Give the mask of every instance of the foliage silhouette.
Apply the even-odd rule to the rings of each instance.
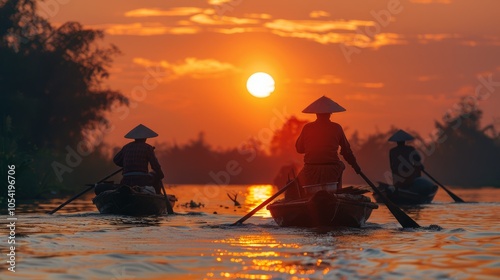
[[[472,186],[500,186],[500,136],[496,133],[492,124],[486,125],[485,128],[493,127],[493,132],[489,136],[481,126],[482,112],[474,101],[463,97],[458,104],[456,112],[450,113],[446,113],[443,118],[443,122],[436,122],[435,125],[441,135],[440,139],[431,144],[435,145],[435,154],[428,155],[428,162],[426,166],[430,170],[439,172],[439,176],[446,184]]]
[[[90,131],[107,128],[108,124],[104,113],[110,109],[113,104],[128,104],[128,99],[121,94],[106,87],[103,83],[109,75],[108,69],[114,55],[118,54],[118,50],[115,46],[103,47],[98,44],[98,40],[103,38],[103,32],[83,28],[81,24],[74,22],[67,22],[56,28],[37,13],[37,2],[33,0],[7,0],[0,4],[0,77],[1,94],[0,99],[2,128],[0,141],[3,147],[1,157],[2,170],[8,164],[14,164],[18,167],[19,175],[26,176],[18,179],[32,185],[26,187],[35,189],[40,185],[46,186],[58,184],[53,178],[53,172],[46,170],[54,160],[64,161],[67,146],[74,148],[83,141]],[[38,164],[43,164],[43,168],[34,168]]]

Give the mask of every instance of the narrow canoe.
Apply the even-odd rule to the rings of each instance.
[[[362,195],[344,194],[335,194],[322,190],[317,192],[310,197],[287,201],[283,200],[272,203],[267,208],[278,225],[285,227],[291,226],[300,227],[336,226],[355,227],[362,227],[371,215],[373,209],[377,209],[378,205],[370,201],[368,197]]]
[[[432,202],[438,190],[438,186],[429,180],[423,177],[417,177],[412,183],[410,187],[404,188],[399,188],[397,189],[393,186],[383,183],[379,182],[378,189],[390,200],[395,204],[404,205],[410,205],[427,204]],[[374,199],[378,202],[382,202],[381,198],[377,193],[373,193]]]
[[[122,186],[114,190],[109,190],[101,192],[92,200],[101,214],[114,214],[134,216],[157,215],[166,214],[166,203],[165,196],[161,195],[138,192],[127,186]],[[174,195],[169,195],[168,198],[172,206],[172,207],[177,200]]]

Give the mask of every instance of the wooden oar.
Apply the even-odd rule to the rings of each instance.
[[[296,179],[294,179],[291,181],[281,189],[275,194],[267,199],[246,215],[231,225],[239,225],[241,224],[256,213],[258,211],[261,209],[276,198],[277,197],[283,193],[294,183]]]
[[[48,214],[52,214],[56,212],[77,198],[94,188],[97,184],[101,183],[106,180],[115,175],[123,170],[123,168],[121,168],[116,171],[102,179],[96,183],[92,185],[91,185],[86,189],[81,192],[68,200],[53,210],[49,212],[46,213]]]
[[[446,188],[445,186],[440,183],[427,172],[424,170],[421,171],[425,174],[437,184],[442,188],[453,198],[455,202],[460,203],[464,203],[465,201]]]
[[[163,182],[160,181],[161,186],[163,190],[164,195],[166,200],[167,213],[170,214],[175,214],[173,210],[172,206],[170,202],[167,194],[164,187]]]
[[[367,182],[377,195],[381,198],[383,202],[387,207],[393,215],[396,218],[403,228],[419,228],[420,226],[410,217],[396,205],[389,200],[369,179],[365,176],[365,174],[360,171],[360,173],[359,173],[363,179]]]

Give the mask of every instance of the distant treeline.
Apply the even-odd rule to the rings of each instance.
[[[190,183],[195,184],[246,184],[273,183],[282,166],[295,165],[297,172],[302,166],[302,155],[296,153],[294,145],[302,127],[306,122],[291,116],[280,130],[275,131],[270,147],[267,151],[257,140],[252,139],[235,148],[224,150],[215,150],[205,141],[201,132],[198,138],[184,145],[160,145],[156,150],[166,176],[166,182],[174,184]],[[414,131],[409,130],[418,140],[409,143],[418,149],[423,159],[426,170],[444,184],[468,187],[483,186],[500,186],[500,137],[492,123],[481,128],[480,123],[482,113],[476,106],[463,99],[458,105],[459,110],[453,115],[446,114],[442,122],[435,122],[436,129],[430,139],[425,139]],[[348,138],[359,164],[367,175],[375,181],[391,182],[388,153],[395,144],[386,140],[399,128],[393,128],[385,132],[377,132],[361,140],[357,131]],[[343,178],[344,183],[363,184],[363,180],[348,165]]]

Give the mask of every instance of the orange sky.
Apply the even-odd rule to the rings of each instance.
[[[352,1],[214,0],[128,1],[120,0],[94,1],[46,1],[39,9],[55,24],[76,20],[86,26],[106,30],[105,44],[115,44],[124,53],[116,58],[108,85],[129,97],[134,104],[126,111],[118,109],[109,116],[114,130],[105,137],[108,143],[121,145],[127,142],[123,135],[140,122],[160,133],[159,141],[184,143],[204,130],[207,141],[215,147],[234,147],[254,136],[265,143],[269,139],[267,132],[282,124],[283,116],[295,115],[309,119],[313,117],[299,113],[303,108],[322,95],[329,96],[348,110],[332,117],[346,129],[347,136],[357,130],[363,135],[379,130],[386,131],[390,126],[419,131],[423,136],[433,132],[433,124],[463,96],[476,97],[475,89],[482,84],[478,76],[490,83],[481,89],[480,108],[485,111],[484,122],[500,124],[498,109],[500,101],[500,18],[497,14],[500,9],[500,0],[402,0]],[[276,91],[263,100],[252,96],[245,89],[246,79],[257,70],[272,74],[276,82]]]

